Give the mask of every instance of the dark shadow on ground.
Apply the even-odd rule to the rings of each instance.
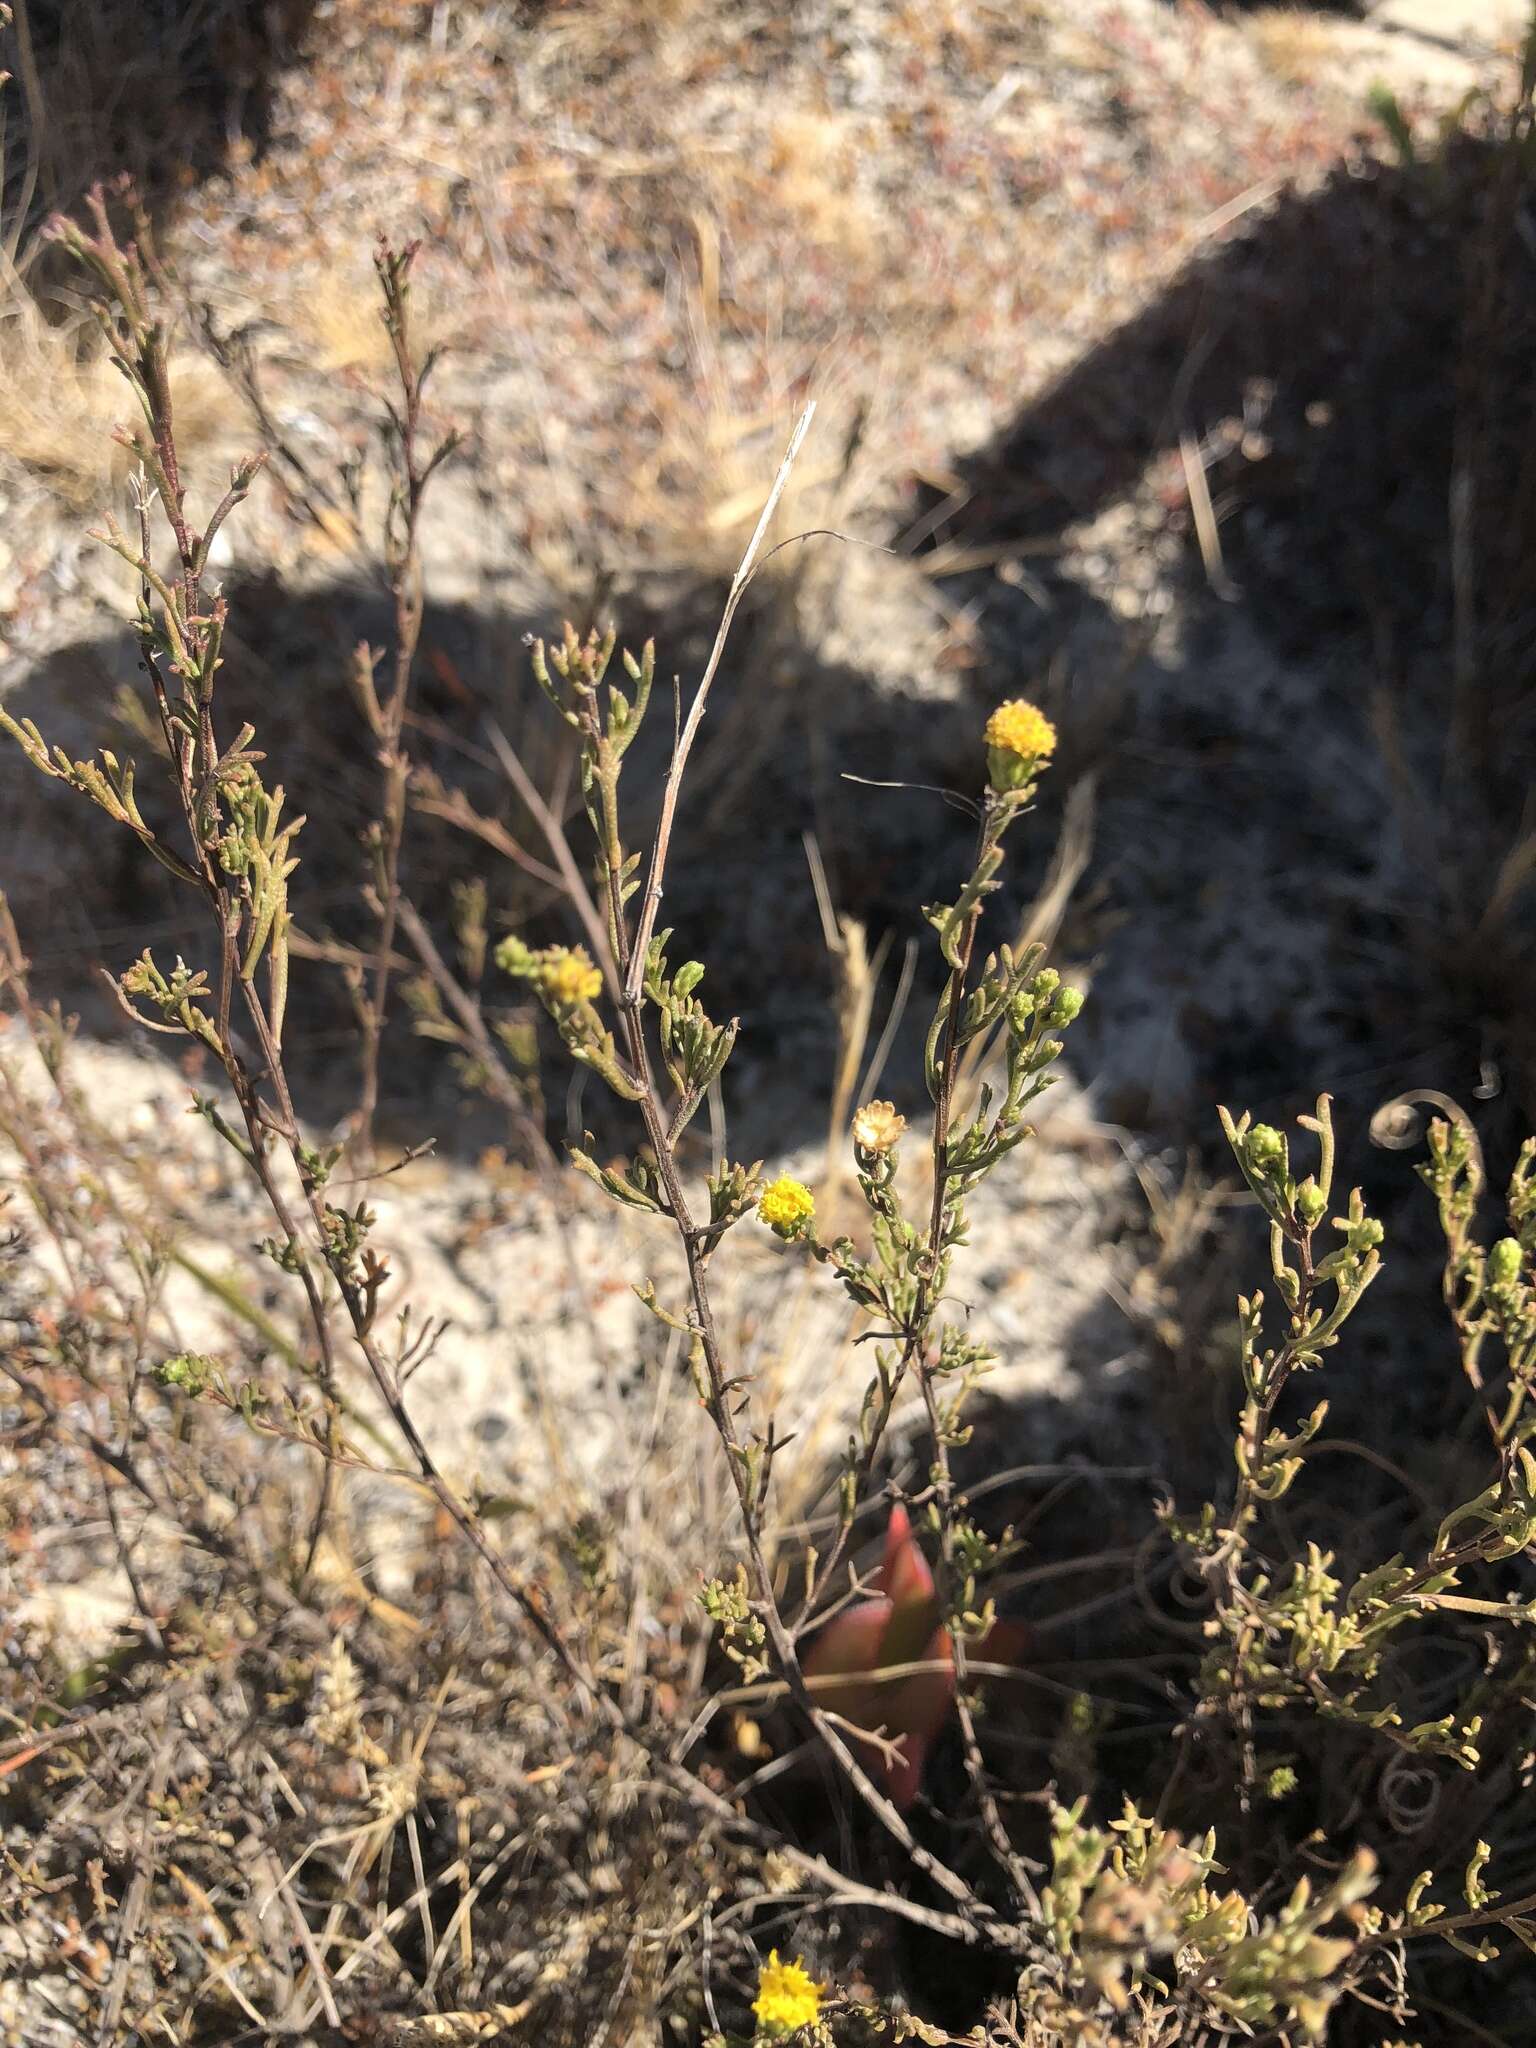
[[[971,827],[940,799],[838,784],[840,769],[889,780],[914,768],[976,791],[981,764],[966,710],[880,704],[860,675],[819,666],[813,689],[824,710],[787,719],[762,757],[750,760],[752,717],[741,718],[743,689],[798,689],[807,678],[769,613],[744,612],[711,719],[725,745],[702,744],[670,867],[663,923],[677,928],[674,956],[705,959],[713,1011],[744,1020],[733,1072],[733,1147],[776,1152],[815,1137],[819,1114],[803,1077],[831,1069],[833,970],[821,933],[802,835],[816,829],[839,901],[880,932],[917,937],[921,903],[958,886]],[[223,730],[255,724],[270,783],[282,782],[290,811],[306,814],[291,897],[300,932],[317,941],[367,942],[362,839],[378,795],[374,768],[345,678],[359,640],[387,645],[389,600],[361,585],[333,586],[299,597],[264,582],[231,581],[227,664],[220,681]],[[149,944],[161,958],[206,956],[200,904],[138,846],[7,747],[0,764],[6,885],[42,990],[78,1010],[89,1030],[114,1034],[125,1026],[96,979],[98,964],[123,965]],[[556,631],[557,621],[428,607],[411,740],[422,778],[439,777],[546,865],[550,849],[490,756],[483,722],[493,717],[542,787],[557,793],[582,862],[589,832],[579,807],[568,735],[527,675],[525,636]],[[521,928],[533,943],[581,940],[582,927],[544,883],[436,814],[429,788],[410,824],[404,886],[453,958],[453,884],[477,875],[487,883],[490,938]],[[6,702],[76,754],[107,744],[143,759],[145,688],[130,634],[65,647]],[[348,1107],[353,1013],[340,971],[312,961],[296,968],[285,1047],[321,1124]],[[482,1146],[486,1127],[473,1116],[461,1129],[460,1091],[441,1049],[414,1039],[404,1005],[389,1040],[387,1110],[401,1137]],[[633,845],[648,845],[671,720],[659,686],[652,723],[630,757]],[[694,629],[680,641],[674,616],[666,645],[685,675],[696,672],[719,593],[706,592],[686,609]],[[137,785],[146,818],[177,844],[168,795],[147,765]],[[553,1136],[565,1133],[566,1065],[556,1045],[545,1069]],[[520,991],[489,966],[482,986],[493,1014],[517,1006]],[[606,1131],[602,1091],[593,1086],[574,1105],[575,1127]],[[1026,860],[1029,887],[1037,884],[1050,847],[1044,832]],[[658,623],[630,614],[635,645]],[[903,1045],[897,1067],[909,1081],[912,1051]],[[740,770],[750,771],[744,793],[728,787]],[[790,661],[789,681],[762,684]]]
[[[238,151],[261,154],[270,142],[275,89],[284,68],[298,59],[310,31],[315,0],[25,0],[8,31],[0,32],[0,66],[9,71],[3,208],[8,227],[22,243],[49,211],[73,209],[90,185],[128,175],[152,216],[160,217]]]
[[[1151,943],[1107,949],[1142,980],[1138,1000],[1177,988],[1180,960],[1191,970],[1170,1028],[1169,1074],[1135,1077],[1125,1114],[1144,1085],[1163,1121],[1188,1083],[1273,1100],[1315,1075],[1374,1071],[1382,1083],[1501,1087],[1536,1115],[1531,1017],[1536,1000],[1531,893],[1513,884],[1529,825],[1529,767],[1536,745],[1536,476],[1529,363],[1535,328],[1529,181],[1517,152],[1467,137],[1430,165],[1338,172],[1320,193],[1280,198],[1261,222],[1197,261],[1145,311],[1074,366],[966,468],[962,493],[934,542],[1018,550],[1047,601],[978,575],[955,594],[977,608],[1000,673],[1067,664],[1088,725],[1099,722],[1104,635],[1081,589],[1134,617],[1146,593],[1125,570],[1125,526],[1182,597],[1177,645],[1166,631],[1124,683],[1106,744],[1100,851],[1118,906],[1153,929]],[[1219,554],[1201,546],[1182,442],[1204,471]],[[1220,966],[1202,955],[1214,896],[1232,901]],[[1075,528],[1065,590],[1060,552],[1035,559]],[[1293,927],[1272,967],[1263,957]]]

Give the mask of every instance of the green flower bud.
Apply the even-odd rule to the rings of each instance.
[[[528,976],[535,970],[536,963],[533,954],[520,938],[515,935],[510,935],[496,945],[494,954],[495,964],[504,972],[513,976]]]
[[[1057,1027],[1068,1025],[1075,1020],[1083,1008],[1085,997],[1082,990],[1069,986],[1058,988],[1053,1000],[1048,1018],[1050,1024]]]
[[[1487,1259],[1487,1273],[1489,1282],[1492,1286],[1503,1289],[1511,1288],[1520,1278],[1522,1262],[1522,1250],[1518,1241],[1510,1236],[1498,1241],[1490,1248]]]
[[[216,1361],[206,1355],[193,1353],[180,1353],[168,1358],[155,1368],[154,1377],[164,1387],[175,1388],[193,1397],[199,1397],[206,1392],[215,1379],[218,1369]]]
[[[1282,1134],[1273,1127],[1266,1124],[1255,1124],[1247,1133],[1243,1142],[1247,1164],[1255,1174],[1266,1176],[1284,1170],[1287,1156],[1286,1144]]]
[[[1313,1176],[1309,1176],[1297,1189],[1295,1204],[1296,1215],[1305,1228],[1312,1229],[1322,1220],[1327,1208],[1327,1199]]]

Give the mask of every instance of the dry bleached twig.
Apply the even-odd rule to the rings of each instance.
[[[702,719],[736,611],[754,572],[758,549],[770,525],[817,408],[811,400],[799,418],[759,518],[731,584],[716,637],[686,719],[676,741],[668,771],[629,968],[624,985],[624,1003],[631,1011],[638,1006],[646,959],[662,895],[676,806],[684,771]]]

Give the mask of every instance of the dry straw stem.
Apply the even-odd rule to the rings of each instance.
[[[720,663],[735,613],[752,577],[758,552],[784,491],[817,407],[811,400],[800,417],[745,552],[734,575],[711,651],[684,725],[675,742],[664,788],[660,815],[623,995],[626,1008],[632,1012],[638,1008],[647,955],[663,893],[664,876],[682,777],[706,709],[709,692]]]

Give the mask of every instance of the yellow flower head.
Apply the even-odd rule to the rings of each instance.
[[[764,1189],[758,1204],[758,1217],[784,1239],[794,1239],[808,1227],[814,1213],[814,1199],[809,1189],[802,1183],[788,1176],[779,1176]]]
[[[883,1154],[893,1149],[906,1129],[906,1118],[896,1112],[891,1101],[873,1100],[859,1109],[853,1118],[852,1133],[855,1145],[861,1150]]]
[[[1036,766],[1053,752],[1057,739],[1055,728],[1035,704],[1023,698],[1005,701],[991,715],[985,729],[990,781],[994,789],[1001,792],[1021,787],[1031,779]]]
[[[758,1996],[752,2008],[759,2023],[761,2033],[770,2037],[791,2033],[814,2022],[819,2016],[822,1993],[798,1958],[792,1963],[781,1963],[775,1949],[760,1974]]]
[[[603,986],[602,974],[583,948],[553,948],[545,960],[539,978],[539,986],[552,1003],[566,1005],[592,1001],[600,994]]]

